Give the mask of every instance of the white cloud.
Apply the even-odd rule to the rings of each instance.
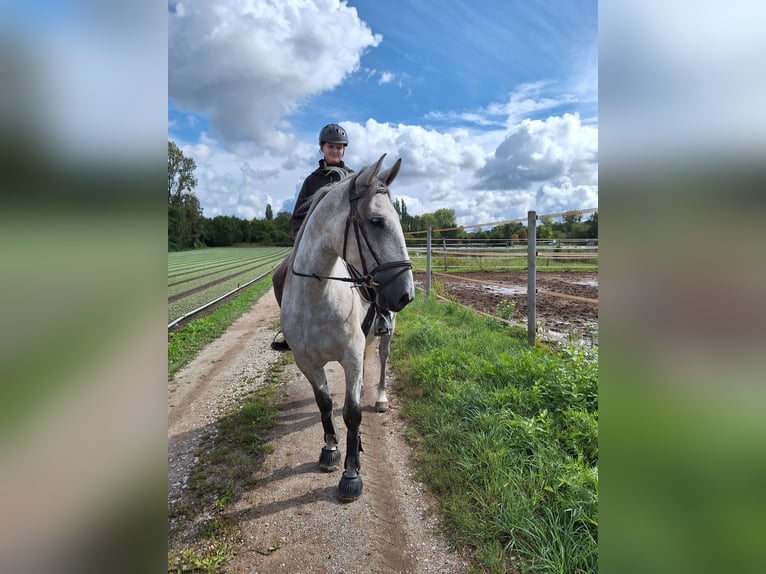
[[[384,153],[388,154],[383,166],[390,166],[397,158],[402,157],[402,169],[391,189],[392,197],[404,199],[411,215],[430,213],[442,208],[454,209],[458,223],[464,225],[524,217],[527,211],[536,210],[539,214],[598,207],[597,127],[581,125],[578,115],[567,115],[539,120],[525,120],[515,130],[473,133],[465,129],[443,132],[414,125],[381,123],[371,119],[364,124],[346,121],[341,122],[348,133],[350,142],[345,158],[347,164],[357,170],[376,161]],[[271,203],[273,211],[290,210],[302,180],[316,167],[319,154],[313,142],[300,143],[286,161],[282,155],[268,153],[257,162],[227,150],[204,136],[199,144],[181,146],[184,153],[196,159],[199,184],[196,193],[208,217],[229,214],[248,219],[264,216],[266,205]]]
[[[481,147],[471,142],[464,131],[453,133],[441,132],[415,125],[381,123],[371,118],[363,125],[351,122],[343,124],[349,134],[350,143],[346,155],[347,162],[354,167],[366,165],[375,162],[382,153],[387,153],[392,160],[401,156],[403,163],[402,172],[399,177],[407,181],[456,177],[462,172],[470,172],[481,166],[484,160],[485,152]]]
[[[211,127],[226,145],[232,146],[239,142],[251,142],[268,149],[288,150],[294,143],[284,118],[297,110],[307,98],[338,86],[346,76],[359,68],[360,57],[366,49],[377,46],[381,41],[358,16],[356,9],[339,0],[223,0],[213,3],[202,0],[191,0],[176,5],[176,13],[169,13],[168,86],[169,98],[177,108],[202,114],[209,118]]]
[[[577,185],[597,185],[598,131],[595,127],[582,125],[578,114],[565,114],[560,117],[550,117],[545,120],[525,120],[510,132],[496,150],[493,156],[479,172],[477,187],[485,189],[522,189],[561,177],[568,177]]]
[[[477,178],[473,185],[472,200],[463,206],[466,214],[476,213],[506,217],[519,217],[532,209],[542,215],[567,210],[592,208],[598,206],[598,127],[582,124],[578,115],[566,114],[560,117],[555,116],[542,120],[525,120],[508,134],[482,168],[476,171]]]
[[[453,122],[457,121],[482,126],[504,126],[510,130],[524,119],[543,111],[551,111],[568,104],[581,103],[583,96],[586,101],[591,101],[592,94],[584,93],[582,97],[572,94],[564,94],[558,93],[554,96],[545,96],[545,92],[550,90],[551,82],[538,81],[519,85],[510,93],[507,102],[492,103],[482,109],[460,112],[451,111],[447,112],[432,111],[426,114],[426,118],[435,120]],[[590,90],[594,79],[592,75],[578,81],[583,85],[577,89]]]
[[[391,82],[395,79],[395,75],[391,72],[385,71],[380,74],[380,77],[378,81],[378,84],[382,85],[387,84]]]
[[[186,156],[194,159],[197,166],[195,173],[199,182],[194,191],[202,206],[205,217],[213,218],[217,215],[231,215],[245,219],[264,218],[267,203],[271,205],[274,213],[284,210],[291,211],[293,200],[297,192],[296,188],[312,168],[314,145],[299,144],[296,150],[296,157],[304,156],[304,161],[297,161],[287,168],[280,157],[267,152],[256,161],[252,158],[244,159],[239,153],[225,149],[220,143],[203,133],[199,143],[176,142]]]

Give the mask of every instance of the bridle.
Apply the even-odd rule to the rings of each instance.
[[[363,299],[368,303],[376,305],[377,291],[392,282],[402,274],[412,269],[412,263],[410,259],[382,263],[372,248],[364,228],[358,208],[358,202],[362,194],[351,191],[349,197],[349,214],[346,221],[342,259],[349,273],[350,277],[323,276],[313,273],[302,273],[295,270],[293,258],[291,270],[294,275],[322,280],[330,280],[354,283]],[[347,260],[347,252],[349,233],[352,225],[362,266],[361,272]],[[376,281],[376,275],[380,272],[401,267],[400,271],[383,283]],[[375,260],[376,265],[373,269],[368,270],[362,248],[362,241],[367,246],[367,250]],[[382,182],[378,181],[375,193],[382,193],[389,195],[388,189]]]

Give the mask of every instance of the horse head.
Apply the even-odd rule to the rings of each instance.
[[[375,301],[379,306],[397,313],[414,299],[414,280],[399,217],[393,205],[388,188],[400,171],[401,158],[391,167],[381,172],[381,167],[386,154],[383,154],[376,163],[363,169],[355,179],[354,186],[350,189],[349,198],[351,205],[349,220],[353,225],[353,241],[350,229],[345,240],[356,245],[356,254],[368,287],[375,295]]]

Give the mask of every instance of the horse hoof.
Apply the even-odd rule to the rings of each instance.
[[[380,413],[388,411],[389,405],[388,401],[377,401],[375,404],[375,410]]]
[[[340,481],[338,488],[339,498],[341,502],[350,502],[356,500],[362,493],[363,485],[361,477],[358,475],[354,477],[347,477],[345,471]]]
[[[326,472],[331,472],[336,470],[340,464],[341,454],[340,449],[330,450],[323,448],[321,451],[319,463],[320,469]]]

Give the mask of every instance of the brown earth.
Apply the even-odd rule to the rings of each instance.
[[[536,276],[537,296],[535,311],[539,336],[555,340],[571,337],[578,337],[591,342],[597,342],[598,328],[598,305],[590,302],[555,296],[546,292],[598,301],[598,272],[538,272]],[[453,299],[466,306],[497,316],[497,306],[503,302],[513,302],[516,311],[515,318],[526,327],[527,313],[527,284],[528,276],[526,272],[483,272],[458,275],[433,273],[433,279],[444,285],[444,296]],[[423,285],[425,280],[424,274],[415,274],[416,283]]]

